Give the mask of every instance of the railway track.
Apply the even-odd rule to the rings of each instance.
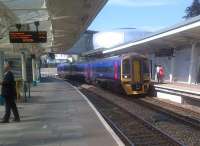
[[[158,129],[148,122],[133,114],[123,109],[117,105],[112,103],[109,101],[91,93],[84,89],[80,89],[96,107],[111,126],[122,139],[125,143],[126,145],[137,146],[183,146],[183,144],[182,144],[171,137],[165,133]]]
[[[188,125],[198,129],[200,130],[200,113],[196,112],[192,110],[186,109],[185,108],[173,105],[166,102],[164,102],[150,98],[151,97],[140,98],[142,97],[136,98],[137,99],[128,96],[122,95],[121,94],[121,98],[125,99],[138,104],[145,107],[156,111],[162,114],[168,115],[173,118]]]
[[[165,114],[169,115],[177,120],[178,120],[196,128],[200,130],[200,114],[194,111],[190,110],[180,107],[164,102],[156,100],[152,100],[154,99],[148,97],[132,101],[144,106],[159,112]]]
[[[191,116],[194,112],[190,111],[189,112],[191,115],[187,116],[185,115],[188,115],[188,111],[185,108],[185,113],[181,115],[180,113],[173,112],[171,113],[175,113],[175,116],[169,112],[171,111],[166,110],[165,108],[160,108],[165,106],[165,103],[159,102],[156,99],[157,103],[153,104],[153,102],[146,102],[150,99],[144,98],[140,98],[134,99],[130,97],[126,97],[118,94],[112,93],[103,89],[82,83],[73,81],[70,81],[73,85],[78,87],[81,90],[85,90],[90,93],[91,93],[101,99],[102,98],[117,106],[132,115],[135,115],[140,118],[140,119],[149,123],[162,132],[168,136],[169,135],[175,139],[180,142],[179,144],[191,146],[195,146],[200,145],[200,133],[199,128],[196,127],[199,126],[199,125],[197,121],[196,125],[192,124],[193,120],[191,120],[193,116]],[[131,129],[135,127],[128,127],[132,124],[128,124],[129,126],[120,128],[124,133],[124,129]],[[178,107],[176,108],[180,110],[178,111],[180,112],[182,108]],[[194,117],[200,115],[197,113],[195,113]],[[188,121],[184,121],[184,119],[190,119],[189,123]],[[171,106],[167,106],[167,108],[174,108]],[[117,124],[117,128],[118,127],[122,126]],[[103,117],[106,119],[106,116]],[[109,120],[110,116],[108,116]],[[164,109],[167,111],[162,110]],[[127,134],[123,134],[126,135],[127,137]],[[113,119],[110,120],[113,121]],[[115,117],[114,120],[115,122]],[[132,144],[127,144],[130,145]]]

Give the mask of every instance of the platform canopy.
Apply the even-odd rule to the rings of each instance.
[[[170,49],[174,48],[175,49],[179,49],[187,47],[191,47],[191,45],[195,42],[199,42],[200,34],[200,16],[197,16],[197,17],[184,21],[183,22],[173,26],[151,34],[146,36],[146,37],[127,43],[111,48],[102,49],[90,51],[83,54],[84,55],[106,54],[118,54],[132,52],[146,53],[150,53],[154,52],[161,51],[164,49]]]
[[[16,30],[15,24],[19,23],[24,25],[24,30],[35,30],[34,22],[39,21],[40,23],[39,30],[48,31],[48,39],[47,43],[38,45],[39,44],[31,44],[33,45],[28,44],[27,46],[14,45],[14,47],[21,47],[28,48],[33,47],[37,48],[39,47],[44,49],[41,51],[52,52],[61,52],[65,51],[73,46],[73,45],[80,36],[87,28],[92,21],[108,0],[0,0],[0,16],[1,14],[0,21],[0,49],[6,49],[13,48],[13,45],[9,43],[8,36],[8,32],[11,30]]]

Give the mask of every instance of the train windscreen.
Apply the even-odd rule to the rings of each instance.
[[[130,61],[131,60],[127,59],[123,61],[123,75],[129,77],[130,77]]]

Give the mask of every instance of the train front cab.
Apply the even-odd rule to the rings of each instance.
[[[127,95],[134,95],[145,94],[148,92],[150,84],[150,76],[148,63],[147,59],[142,57],[126,56],[127,57],[123,57],[121,64],[121,82],[122,86],[125,91]]]

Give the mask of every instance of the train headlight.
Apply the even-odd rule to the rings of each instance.
[[[130,78],[130,75],[126,74],[127,75],[123,75],[123,78],[127,79]]]

